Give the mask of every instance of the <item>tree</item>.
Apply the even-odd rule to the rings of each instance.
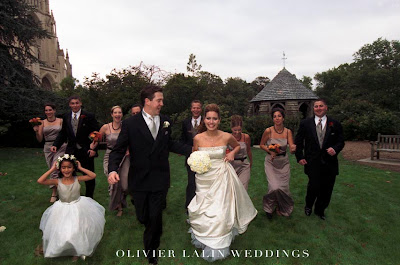
[[[363,46],[360,50],[353,54],[354,59],[355,63],[361,68],[364,67],[370,67],[378,69],[391,69],[400,67],[400,42],[397,40],[389,41],[385,39],[379,38],[371,44],[367,44]]]
[[[243,116],[247,114],[247,111],[249,107],[249,102],[255,95],[251,85],[244,80],[240,78],[236,77],[237,78],[228,78],[225,82],[220,104],[226,105],[225,109],[229,112],[229,115],[234,115],[234,114]]]
[[[253,89],[255,92],[256,93],[260,92],[271,80],[267,77],[260,76],[256,78],[251,82],[251,85]]]
[[[31,48],[36,45],[36,39],[41,39],[50,37],[49,33],[45,30],[41,28],[40,24],[32,16],[34,9],[21,0],[3,0],[0,4],[1,29],[0,32],[0,84],[3,86],[9,87],[22,85],[31,87],[33,83],[33,76],[31,71],[27,70],[25,66],[38,61],[38,59],[31,53]]]
[[[397,102],[400,97],[400,42],[397,40],[389,41],[380,38],[371,44],[366,44],[354,54],[354,62],[350,64],[343,64],[337,67],[321,73],[316,74],[317,86],[316,91],[319,97],[326,98],[331,109],[331,113],[342,121],[346,137],[350,139],[371,139],[376,137],[377,132],[386,133],[400,133],[399,121],[400,111],[400,104]]]
[[[137,103],[140,103],[140,92],[142,88],[150,84],[150,80],[155,77],[154,73],[151,69],[151,72],[143,71],[143,65],[141,64],[138,66],[132,67],[120,70],[113,69],[110,74],[106,75],[105,79],[101,78],[98,73],[93,73],[91,78],[86,77],[81,87],[78,86],[75,92],[81,96],[85,108],[90,111],[96,114],[98,121],[104,123],[109,122],[111,118],[109,112],[111,107],[117,105],[121,106],[124,113],[128,113],[131,106]]]
[[[33,8],[27,5],[25,1],[19,0],[4,0],[0,2],[0,15],[1,19],[0,34],[0,131],[5,132],[13,124],[28,120],[33,117],[43,113],[43,105],[44,101],[51,101],[56,102],[60,100],[54,93],[41,91],[38,86],[35,78],[31,71],[25,66],[38,61],[31,52],[31,47],[35,46],[37,39],[50,37],[48,33],[40,27],[39,23],[32,17]]]
[[[302,82],[304,86],[311,90],[312,90],[312,78],[308,76],[303,76],[301,80],[300,78],[300,82]]]
[[[76,84],[78,80],[74,78],[71,76],[67,76],[60,82],[60,86],[61,90],[72,90],[74,89]]]
[[[187,76],[181,73],[177,73],[179,74],[175,74],[169,78],[164,88],[165,105],[162,111],[170,115],[178,114],[190,108],[190,104],[192,100],[197,99],[203,100],[200,96],[200,92],[198,81],[200,80],[196,77],[192,76]]]
[[[187,72],[194,76],[197,76],[200,71],[202,67],[202,65],[198,65],[197,63],[196,56],[194,54],[190,54],[189,56],[189,60],[187,64]]]

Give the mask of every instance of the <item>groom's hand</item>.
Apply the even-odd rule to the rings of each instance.
[[[307,161],[304,159],[302,159],[298,161],[299,164],[303,166],[307,164]]]
[[[336,155],[336,151],[331,147],[327,149],[327,153],[331,156],[332,156]]]
[[[119,176],[117,172],[114,171],[110,173],[108,177],[108,182],[111,186],[112,185],[116,183],[120,180]]]

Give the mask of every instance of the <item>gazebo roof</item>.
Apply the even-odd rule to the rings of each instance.
[[[319,98],[311,90],[306,87],[292,74],[284,68],[273,78],[273,80],[264,87],[250,102],[266,101],[285,100],[302,100],[306,99],[311,100]]]

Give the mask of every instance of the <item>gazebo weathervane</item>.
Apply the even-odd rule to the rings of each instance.
[[[282,61],[283,59],[283,65],[285,69],[285,60],[288,58],[285,57],[285,53],[283,50],[283,56]]]

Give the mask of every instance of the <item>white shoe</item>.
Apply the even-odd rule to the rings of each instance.
[[[84,256],[83,254],[81,257],[82,260],[85,260],[86,258],[85,254]]]

